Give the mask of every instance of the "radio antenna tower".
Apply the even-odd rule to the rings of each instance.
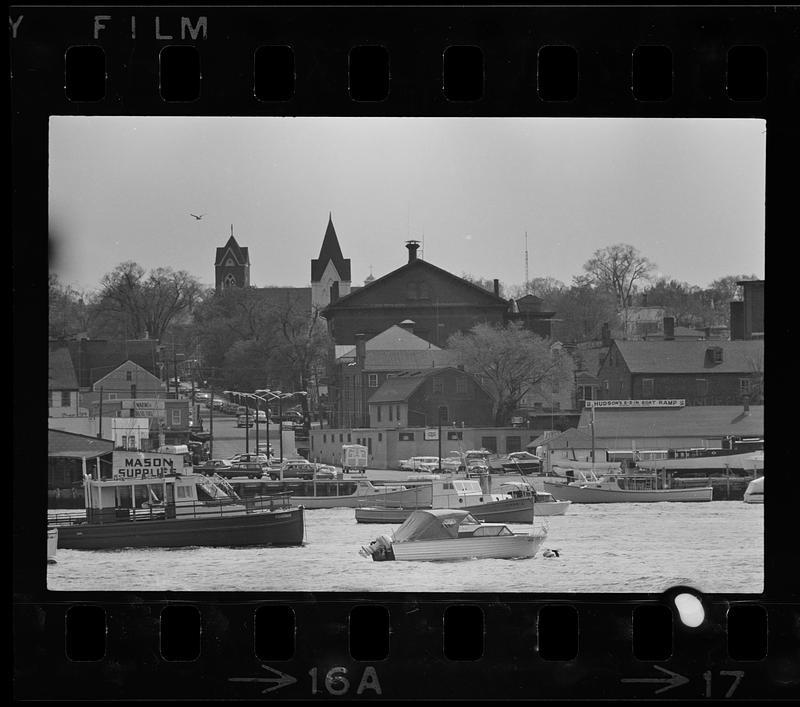
[[[524,253],[525,275],[525,286],[524,284],[526,294],[529,294],[529,281],[528,258],[527,233],[525,230],[525,249]]]

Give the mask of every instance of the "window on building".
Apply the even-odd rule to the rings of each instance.
[[[400,407],[398,404],[396,407],[396,420],[399,422],[401,420]]]
[[[414,432],[400,432],[398,438],[399,441],[414,441]]]
[[[446,423],[449,418],[449,411],[447,406],[438,406],[438,421]]]
[[[444,389],[443,382],[442,378],[438,376],[434,376],[432,379],[432,393],[442,393]]]
[[[132,379],[132,371],[128,370],[127,372],[126,370],[126,381],[131,381]]]
[[[70,407],[70,391],[61,391],[61,407]]]
[[[391,405],[389,405],[388,408],[388,417],[389,421],[393,421],[393,410]]]
[[[457,377],[456,380],[456,386],[455,384],[456,393],[461,394],[466,394],[468,391],[467,382],[466,378],[462,377]]]
[[[653,398],[654,394],[654,379],[644,378],[646,379],[642,379],[642,398]]]
[[[173,409],[171,412],[171,416],[172,422],[170,423],[174,426],[181,426],[181,409]]]
[[[116,400],[117,398],[117,393],[113,392],[106,394],[106,396],[105,396],[107,400]],[[102,394],[101,397],[102,399]]]
[[[229,273],[225,277],[223,281],[223,285],[225,288],[232,287],[236,287],[236,279],[233,275]]]
[[[366,439],[366,445],[368,449],[368,455],[372,456],[372,438],[370,437]]]
[[[340,433],[339,436],[339,442],[342,443],[343,441],[343,433]]]
[[[351,443],[351,435],[349,432],[347,435],[347,442],[350,443]]]
[[[739,386],[740,394],[745,395],[749,395],[751,391],[751,379],[747,378],[739,378]]]
[[[603,380],[603,389],[606,391],[610,390],[609,389],[609,381],[607,380]]]
[[[378,388],[378,373],[369,373],[368,376],[368,387],[373,388]]]
[[[521,451],[521,436],[506,436],[506,452],[509,453],[514,452]]]
[[[381,423],[382,411],[382,406],[377,404],[376,409],[377,421]]]
[[[378,435],[378,442],[382,442],[382,433],[379,432]]]
[[[446,435],[447,439],[452,441],[459,440],[463,440],[463,432],[460,430],[449,430]]]

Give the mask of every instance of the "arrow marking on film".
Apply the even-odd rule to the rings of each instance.
[[[668,684],[657,691],[653,694],[657,694],[689,682],[688,678],[656,665],[653,667],[670,676],[666,678],[632,678],[620,679],[624,683],[666,683]]]
[[[229,678],[229,681],[240,682],[272,683],[276,684],[261,691],[263,695],[267,693],[297,682],[297,679],[287,674],[281,672],[266,665],[262,664],[261,667],[270,672],[277,677],[239,677]]]

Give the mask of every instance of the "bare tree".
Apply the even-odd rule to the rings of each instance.
[[[201,288],[197,280],[185,271],[174,271],[170,268],[156,268],[146,275],[144,269],[135,262],[129,261],[121,264],[101,279],[98,306],[100,312],[122,319],[128,336],[140,338],[146,335],[160,341],[173,319],[192,308],[200,296]]]
[[[448,348],[458,353],[467,371],[479,376],[490,390],[495,399],[495,420],[498,425],[506,424],[525,393],[533,386],[569,380],[571,371],[569,356],[561,356],[551,348],[550,342],[534,334],[515,323],[507,326],[495,326],[483,323],[475,326],[467,333],[455,333],[448,341]]]
[[[607,290],[614,295],[619,309],[624,309],[635,290],[637,282],[649,280],[651,270],[655,268],[655,264],[640,254],[635,247],[625,244],[616,244],[596,251],[583,267],[587,274],[585,278],[589,282]]]

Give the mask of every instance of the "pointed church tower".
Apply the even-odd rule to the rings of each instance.
[[[318,259],[312,259],[311,264],[312,309],[321,309],[330,304],[331,292],[331,285],[337,283],[339,297],[349,294],[351,286],[351,261],[343,257],[339,242],[329,212],[329,220]]]
[[[215,271],[215,287],[218,292],[225,288],[232,287],[250,287],[250,266],[248,248],[239,246],[233,234],[233,228],[231,224],[231,234],[225,246],[216,248]]]

